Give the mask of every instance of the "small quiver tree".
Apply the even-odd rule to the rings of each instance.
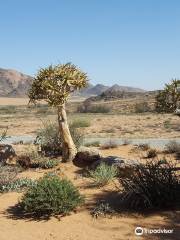
[[[180,106],[179,107],[180,101],[180,92],[179,90],[180,80],[174,79],[170,84],[166,84],[164,90],[160,91],[159,92],[156,97],[156,111],[159,112],[170,113],[174,113]]]
[[[28,95],[30,99],[30,103],[36,103],[37,101],[44,100],[51,106],[57,108],[59,128],[60,134],[62,137],[62,160],[65,162],[72,161],[76,155],[77,151],[76,147],[72,139],[68,125],[66,112],[65,105],[66,102],[71,93],[82,88],[87,86],[88,82],[88,78],[86,73],[82,72],[79,68],[74,65],[70,63],[65,64],[52,66],[51,64],[49,67],[40,69],[35,78],[29,91]]]

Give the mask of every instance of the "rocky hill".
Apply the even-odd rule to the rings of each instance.
[[[0,96],[3,97],[25,97],[27,94],[27,92],[32,82],[32,77],[21,73],[15,70],[8,69],[4,69],[0,68]]]

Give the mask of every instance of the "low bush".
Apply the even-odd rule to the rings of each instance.
[[[3,188],[1,187],[10,183],[15,180],[16,177],[18,173],[19,172],[21,171],[20,168],[13,166],[15,167],[6,165],[4,166],[0,166],[0,188]]]
[[[50,159],[46,158],[46,160],[44,157],[44,159],[38,162],[38,166],[43,169],[49,169],[53,168],[59,164],[59,161],[56,159]]]
[[[91,125],[89,120],[85,119],[77,119],[73,121],[70,125],[70,129],[73,128],[80,128],[89,127]]]
[[[131,142],[131,140],[127,139],[123,139],[122,144],[123,145],[125,146],[130,144]]]
[[[38,153],[37,149],[33,148],[31,148],[25,153],[27,154],[18,157],[18,161],[19,165],[23,167],[24,168],[36,168],[49,169],[54,167],[58,165],[59,161],[58,159],[46,157]]]
[[[110,203],[107,203],[103,201],[103,202],[98,203],[95,208],[91,211],[91,215],[96,218],[101,217],[99,216],[105,217],[110,215],[110,216],[114,214],[115,212],[111,207],[109,204]]]
[[[149,144],[140,144],[136,147],[139,147],[137,148],[143,151],[146,151],[150,149],[150,148]]]
[[[99,186],[103,186],[107,184],[115,178],[117,174],[117,167],[113,166],[110,166],[104,163],[101,163],[101,164],[97,166],[95,170],[90,170],[89,173],[90,178],[92,179],[95,185]]]
[[[58,125],[55,123],[46,123],[42,126],[44,127],[38,131],[37,136],[35,142],[35,144],[39,145],[41,149],[41,153],[46,156],[60,156],[62,153],[62,137],[60,136],[59,129]],[[82,122],[78,121],[77,122],[70,124],[70,131],[74,142],[77,148],[83,143],[83,136],[82,132],[78,129],[76,129],[84,124],[85,126],[85,122],[81,121]]]
[[[148,162],[144,165],[137,167],[133,174],[130,178],[120,178],[120,183],[123,188],[120,195],[120,209],[125,209],[130,210],[141,211],[149,209],[165,209],[170,207],[174,207],[179,204],[180,198],[180,183],[179,176],[174,172],[174,167],[171,163],[167,163],[163,164],[156,161]]]
[[[180,152],[180,143],[178,143],[174,140],[170,141],[165,145],[165,152],[167,153],[171,153],[169,154],[174,153]]]
[[[70,132],[73,140],[77,148],[79,148],[82,144],[83,146],[84,138],[83,134],[80,129],[78,129],[75,127],[70,125]]]
[[[18,191],[21,191],[22,190],[33,186],[36,185],[36,181],[34,180],[33,180],[26,178],[22,178],[14,180],[11,182],[7,183],[3,185],[0,185],[0,192]]]
[[[147,153],[146,157],[149,158],[153,158],[157,157],[157,150],[155,149],[149,149],[147,152]]]
[[[103,105],[92,105],[90,109],[87,111],[90,113],[109,113],[111,110],[111,108],[107,106]]]
[[[87,147],[99,147],[100,146],[100,142],[98,141],[95,141],[87,143],[84,145]]]
[[[83,203],[84,199],[80,194],[78,190],[70,181],[65,179],[61,179],[55,175],[48,175],[38,180],[37,184],[29,188],[29,189],[22,198],[20,205],[26,213],[36,214],[41,216],[46,215],[54,215],[63,214],[63,215],[67,214],[76,208]]]
[[[150,112],[152,111],[148,103],[146,102],[139,102],[141,103],[136,103],[135,106],[135,113],[139,113]]]
[[[7,135],[7,127],[0,135],[0,142],[2,142],[8,138]]]
[[[84,102],[83,104],[78,107],[77,111],[81,113],[108,113],[112,110],[111,109],[109,106],[100,104],[96,105],[98,104],[93,104],[90,102]]]
[[[45,156],[56,156],[61,155],[62,151],[62,141],[61,137],[59,133],[59,129],[57,124],[49,122],[45,123],[44,123],[42,128],[37,132],[37,138],[36,136],[35,144],[36,144],[40,145],[42,153],[44,153]]]
[[[118,141],[112,140],[108,140],[110,141],[107,141],[103,144],[101,145],[101,149],[107,149],[116,148],[120,145],[116,142]]]

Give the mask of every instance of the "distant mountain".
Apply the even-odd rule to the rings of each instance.
[[[74,95],[80,95],[85,97],[88,96],[93,96],[93,95],[95,96],[99,95],[108,89],[110,87],[100,84],[98,84],[94,86],[95,85],[90,84],[87,88],[81,89],[81,90],[74,93]]]
[[[27,92],[32,82],[33,78],[30,76],[26,75],[14,70],[8,69],[4,69],[0,68],[0,96],[9,97],[23,97],[27,95]]]
[[[113,85],[113,86],[108,88],[106,91],[111,92],[112,90],[112,92],[116,91],[121,92],[147,92],[145,90],[138,88],[126,86],[121,86],[117,84]]]
[[[26,97],[27,95],[28,90],[30,87],[32,83],[33,79],[31,76],[21,73],[15,70],[8,69],[4,69],[0,68],[0,96],[3,97]],[[100,84],[94,85],[90,84],[88,87],[74,93],[73,96],[88,97],[94,96],[98,96],[104,93],[110,93],[115,91],[122,92],[145,92],[145,90],[138,88],[123,86],[116,84],[112,86],[111,87]]]

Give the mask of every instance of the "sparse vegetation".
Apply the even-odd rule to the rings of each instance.
[[[47,123],[43,123],[43,127],[39,130],[38,129],[37,136],[35,141],[35,145],[36,144],[40,145],[41,149],[41,152],[44,153],[45,156],[57,156],[62,154],[62,141],[57,124],[55,123],[49,122],[45,122]]]
[[[58,156],[62,155],[62,139],[59,132],[58,127],[56,123],[52,123],[48,122],[50,123],[45,123],[41,129],[38,132],[35,142],[35,144],[38,144],[41,148],[41,153],[45,155],[46,156]],[[83,136],[82,132],[78,128],[84,124],[88,125],[87,124],[86,122],[80,120],[75,122],[73,122],[69,126],[72,138],[77,148],[83,143]]]
[[[169,154],[180,152],[180,143],[178,143],[174,140],[170,141],[169,140],[169,144],[168,142],[165,147],[165,152],[167,153],[171,153]]]
[[[0,185],[0,192],[4,192],[17,191],[21,191],[28,188],[36,185],[36,181],[34,180],[33,180],[26,178],[19,178],[21,179],[17,179],[7,183],[3,185]]]
[[[65,179],[61,179],[55,175],[46,175],[46,176],[38,180],[36,185],[29,188],[29,189],[22,198],[20,205],[24,210],[25,212],[37,215],[49,215],[47,216],[54,215],[58,215],[60,214],[65,215],[75,209],[84,202],[83,198],[77,189],[69,180]]]
[[[89,173],[90,178],[92,179],[95,185],[99,186],[103,186],[107,184],[115,178],[117,174],[117,167],[113,166],[110,166],[104,163],[101,163],[101,164],[97,166],[95,170],[90,170]]]
[[[123,189],[121,193],[120,200],[120,208],[123,208],[129,210],[139,211],[143,211],[149,209],[166,209],[172,207],[174,207],[179,204],[180,198],[180,183],[178,175],[173,170],[174,166],[171,163],[161,164],[155,161],[150,161],[152,162],[148,162],[143,166],[139,166],[133,174],[130,179],[126,178],[120,178],[120,184],[122,185]]]
[[[85,101],[83,104],[78,107],[77,111],[81,113],[108,113],[112,110],[106,105],[100,104],[92,104],[91,101]]]
[[[40,168],[45,169],[49,169],[53,168],[59,164],[59,161],[56,159],[43,158],[43,160],[42,160],[38,162],[37,161],[37,166]]]

